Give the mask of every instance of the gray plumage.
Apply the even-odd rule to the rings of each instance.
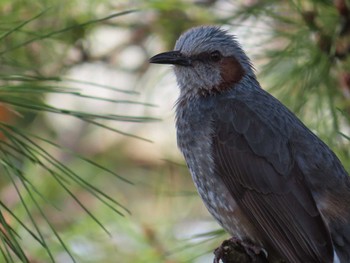
[[[196,27],[184,33],[178,40],[173,51],[160,54],[153,57],[149,62],[175,65],[174,69],[180,90],[180,94],[176,107],[176,123],[178,144],[185,158],[198,191],[209,211],[230,234],[244,241],[248,240],[265,248],[270,262],[281,260],[288,262],[350,262],[350,216],[348,206],[350,199],[350,181],[347,173],[334,153],[291,112],[275,98],[261,88],[256,78],[250,61],[233,36],[217,27]]]

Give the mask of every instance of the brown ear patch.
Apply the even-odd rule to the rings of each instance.
[[[223,57],[219,63],[221,71],[221,73],[222,81],[218,87],[218,90],[225,90],[233,87],[232,86],[232,85],[240,81],[243,77],[245,73],[245,72],[242,66],[235,57],[231,56],[233,57]]]

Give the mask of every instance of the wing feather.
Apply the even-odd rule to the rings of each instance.
[[[256,110],[250,108],[239,100],[230,99],[222,102],[222,111],[217,110],[214,121],[213,142],[215,170],[216,175],[220,177],[250,221],[262,234],[270,245],[275,248],[282,257],[289,262],[331,262],[333,257],[333,250],[329,232],[312,196],[304,180],[304,175],[293,160],[293,152],[288,142],[288,137],[279,130],[273,128],[268,119],[258,115]],[[273,118],[279,118],[275,114]],[[284,122],[280,118],[279,123]]]

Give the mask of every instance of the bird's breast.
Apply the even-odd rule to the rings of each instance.
[[[255,238],[258,237],[253,228],[243,214],[229,191],[220,178],[216,176],[214,172],[215,168],[214,160],[212,154],[212,125],[210,109],[200,109],[198,113],[194,107],[189,111],[184,113],[183,109],[177,111],[178,116],[177,121],[177,139],[178,145],[184,156],[193,180],[199,194],[208,210],[224,229],[233,236],[243,239],[248,237],[251,239],[254,237],[253,241],[258,242]]]

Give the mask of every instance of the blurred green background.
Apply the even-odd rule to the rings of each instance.
[[[212,262],[212,252],[227,236],[207,212],[198,196],[186,167],[176,145],[173,108],[178,92],[170,67],[149,66],[148,58],[157,53],[172,49],[180,33],[193,26],[207,24],[219,25],[235,35],[253,61],[262,86],[282,101],[336,152],[349,171],[350,99],[350,6],[346,0],[323,1],[319,0],[296,1],[170,0],[165,1],[77,0],[0,0],[0,205],[0,262],[195,262]]]

